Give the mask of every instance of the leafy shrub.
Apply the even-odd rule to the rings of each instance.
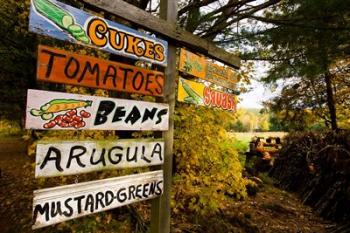
[[[225,127],[230,124],[231,117],[229,117],[229,113],[218,110],[182,104],[177,109],[174,118],[175,124],[174,141],[175,165],[175,170],[172,205],[174,214],[185,211],[189,211],[201,215],[216,212],[221,206],[219,205],[229,198],[241,199],[247,196],[245,186],[247,182],[242,176],[242,167],[238,159],[238,154],[233,145],[234,139],[228,137]]]

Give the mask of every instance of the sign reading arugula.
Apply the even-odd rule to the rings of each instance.
[[[45,189],[34,191],[33,208],[33,216],[34,224],[31,228],[35,229],[72,219],[122,206],[133,203],[157,197],[161,195],[163,191],[163,170],[149,172],[139,174],[93,181]]]
[[[178,94],[178,101],[183,102],[212,107],[216,107],[221,109],[230,111],[235,112],[236,110],[236,105],[237,101],[235,96],[231,94],[219,91],[206,86],[202,83],[187,80],[180,77],[179,79]]]
[[[95,47],[105,51],[119,55],[142,60],[164,66],[167,66],[167,54],[168,46],[167,42],[117,23],[95,16],[57,1],[53,0],[31,0],[31,4],[29,22],[29,30],[36,33],[52,37],[58,39]]]
[[[142,167],[163,164],[164,154],[164,141],[148,140],[126,140],[121,139],[112,141],[105,140],[101,141],[46,141],[39,141],[36,150],[36,162],[35,177],[49,177],[76,174],[111,169],[134,167]]]
[[[164,73],[116,62],[109,61],[89,56],[85,56],[74,53],[67,52],[63,50],[56,49],[40,45],[38,51],[37,78],[41,81],[68,84],[96,88],[134,93],[157,96],[162,96],[163,92],[164,78]]]
[[[27,95],[26,126],[27,129],[42,129],[69,130],[73,129],[106,130],[168,130],[169,106],[165,104],[131,100],[111,98],[82,95],[54,92],[34,90],[29,89]]]

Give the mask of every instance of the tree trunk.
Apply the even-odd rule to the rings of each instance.
[[[325,74],[326,89],[327,97],[327,103],[329,111],[331,122],[331,126],[332,130],[336,130],[338,129],[337,124],[336,111],[334,97],[333,93],[332,84],[331,75],[329,71],[328,70]]]

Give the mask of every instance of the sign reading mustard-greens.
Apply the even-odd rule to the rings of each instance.
[[[31,0],[30,18],[29,27],[30,31],[43,35],[49,36],[57,39],[99,48],[102,50],[116,54],[146,61],[164,66],[167,66],[167,42],[122,25],[90,14],[62,3],[54,0]]]
[[[33,206],[33,220],[34,224],[31,228],[35,229],[40,228],[61,222],[100,212],[137,202],[161,196],[163,192],[163,170],[143,173],[94,181],[43,189],[34,191]]]
[[[236,107],[237,101],[235,96],[231,94],[219,91],[206,86],[205,84],[197,82],[187,80],[180,77],[179,79],[178,94],[178,101],[183,102],[212,107],[216,107],[221,109],[236,112]]]
[[[41,81],[76,85],[97,88],[127,92],[142,94],[146,95],[161,96],[163,95],[164,73],[121,63],[100,59],[90,56],[85,56],[74,53],[72,53],[62,50],[40,45],[38,51],[37,78]]]
[[[34,90],[29,89],[27,95],[26,125],[26,129],[67,130],[83,129],[94,130],[168,130],[169,108],[167,104],[111,98],[83,95]]]
[[[163,163],[164,153],[164,142],[159,140],[152,140],[140,139],[138,140],[124,139],[118,140],[88,141],[39,141],[36,150],[36,160],[35,177],[49,177],[85,173],[95,171],[133,167],[142,167],[146,166],[159,165]]]

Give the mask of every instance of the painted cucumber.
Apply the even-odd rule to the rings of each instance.
[[[62,29],[66,31],[77,40],[87,44],[90,43],[90,40],[87,36],[85,31],[84,30],[80,25],[75,23],[74,17],[68,12],[48,0],[32,0],[35,7],[38,12],[43,16],[51,21],[57,25]]]

